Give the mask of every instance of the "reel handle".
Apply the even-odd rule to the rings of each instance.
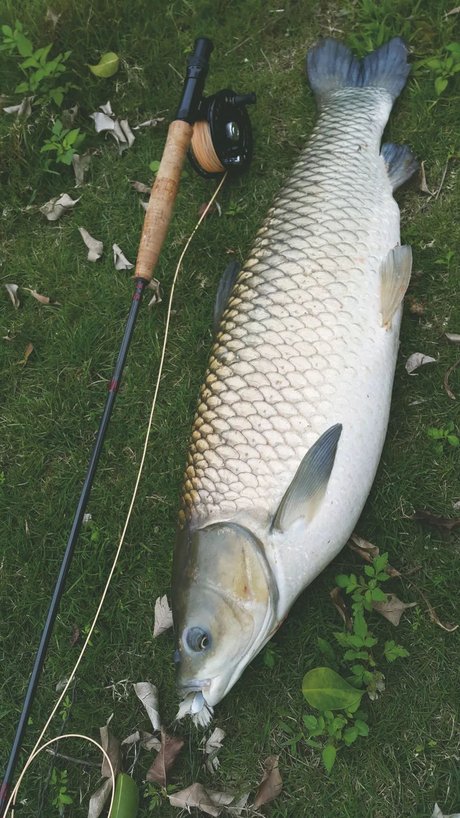
[[[150,281],[164,242],[172,216],[182,170],[192,139],[193,127],[203,95],[204,84],[209,66],[209,58],[213,48],[212,42],[206,38],[198,38],[195,42],[194,50],[188,61],[182,96],[176,118],[169,126],[167,138],[160,165],[151,193],[141,235],[134,276]]]

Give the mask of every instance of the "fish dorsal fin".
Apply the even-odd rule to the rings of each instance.
[[[409,245],[399,246],[399,245],[390,250],[380,267],[381,285],[381,304],[382,326],[387,329],[391,329],[392,320],[403,299],[409,284],[412,266],[412,251]]]
[[[233,261],[228,264],[223,273],[218,287],[214,309],[213,318],[213,322],[214,332],[217,333],[222,315],[227,305],[230,293],[236,280],[238,274],[240,270],[241,266],[238,261]]]
[[[336,424],[323,433],[315,443],[308,451],[302,460],[293,479],[283,497],[274,518],[272,527],[277,530],[286,531],[294,521],[302,517],[312,520],[324,496],[334,463],[337,447],[342,430],[342,424]]]

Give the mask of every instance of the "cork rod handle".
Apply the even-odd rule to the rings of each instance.
[[[160,165],[151,193],[144,221],[134,276],[150,281],[165,239],[171,219],[183,166],[193,133],[193,126],[183,120],[175,120],[169,125],[167,139]]]

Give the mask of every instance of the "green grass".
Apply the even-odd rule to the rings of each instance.
[[[129,305],[132,286],[129,272],[113,272],[110,247],[115,241],[134,262],[143,214],[129,180],[151,181],[150,162],[161,157],[167,125],[178,102],[187,51],[200,33],[212,38],[215,45],[207,87],[209,93],[226,86],[258,93],[258,105],[251,111],[256,147],[250,174],[226,186],[220,198],[224,216],[206,219],[186,258],[176,296],[165,370],[148,458],[127,543],[93,642],[79,672],[67,727],[98,737],[98,729],[113,712],[112,729],[121,738],[137,727],[149,727],[143,711],[125,680],[151,679],[159,686],[165,723],[171,724],[176,709],[171,635],[151,641],[154,599],[169,590],[178,493],[191,420],[211,341],[211,315],[217,283],[231,253],[243,260],[271,202],[311,131],[316,109],[302,72],[305,50],[320,33],[342,37],[361,53],[394,34],[403,33],[419,62],[460,37],[459,15],[444,16],[453,3],[443,0],[326,3],[241,0],[230,2],[55,0],[52,10],[62,13],[54,33],[43,0],[4,0],[2,23],[20,19],[37,46],[54,40],[56,51],[72,50],[70,61],[79,78],[79,89],[69,94],[68,104],[80,103],[77,124],[90,133],[88,114],[110,97],[114,110],[134,124],[160,112],[167,118],[156,130],[138,131],[134,147],[119,158],[114,143],[88,135],[87,146],[97,149],[76,210],[55,224],[46,223],[36,207],[60,192],[74,193],[72,172],[45,173],[38,153],[46,126],[45,112],[21,126],[5,115],[0,118],[2,200],[0,278],[51,295],[62,307],[43,307],[22,291],[20,310],[14,311],[4,290],[1,300],[1,340],[2,406],[0,525],[1,641],[0,758],[7,757],[52,587],[64,548]],[[459,356],[459,348],[444,340],[444,331],[460,332],[459,287],[458,75],[440,98],[435,97],[433,72],[422,68],[410,80],[392,115],[385,138],[409,144],[425,165],[430,189],[438,187],[448,157],[453,154],[439,198],[427,199],[413,183],[399,194],[403,239],[414,249],[414,274],[407,300],[423,304],[422,316],[405,311],[389,431],[378,475],[357,530],[380,546],[405,576],[391,588],[404,599],[421,603],[406,615],[397,632],[382,620],[372,626],[382,640],[396,638],[411,655],[387,669],[387,692],[371,708],[370,737],[341,752],[330,777],[307,747],[290,754],[280,723],[308,711],[300,690],[303,673],[322,662],[315,638],[330,637],[338,622],[328,597],[336,573],[356,568],[358,560],[346,549],[298,601],[274,640],[277,659],[269,672],[259,656],[218,708],[215,722],[227,731],[218,774],[212,779],[201,770],[200,735],[186,723],[179,725],[187,745],[170,781],[180,788],[198,777],[212,789],[253,789],[266,755],[279,752],[285,790],[267,811],[274,818],[302,816],[360,818],[429,818],[436,800],[447,814],[460,809],[458,706],[459,631],[447,634],[432,622],[411,580],[424,592],[442,620],[458,622],[459,540],[410,520],[413,507],[427,507],[448,515],[459,496],[457,449],[437,455],[425,430],[454,420],[459,431],[458,405],[443,390],[443,375]],[[24,746],[30,748],[55,699],[55,684],[69,672],[78,650],[69,643],[74,625],[82,629],[90,623],[123,522],[135,477],[158,363],[167,299],[151,312],[142,308],[123,383],[89,505],[94,524],[82,531]],[[171,230],[157,272],[167,296],[178,254],[213,186],[188,170],[182,185]],[[28,801],[18,815],[36,815],[40,797],[45,818],[59,815],[48,793],[39,791],[49,772],[49,758],[41,758],[30,771],[20,796]],[[75,800],[97,785],[95,770],[60,762],[69,774],[69,789]],[[96,80],[85,67],[110,49],[120,54],[122,70],[111,80]],[[87,263],[78,225],[104,241],[105,255],[97,264]],[[403,368],[406,357],[416,350],[435,356],[438,362],[409,377]],[[3,94],[19,81],[14,60],[0,53]],[[145,801],[139,815],[179,815],[165,802],[150,813]],[[93,749],[75,744],[62,751],[95,761]],[[144,751],[133,774],[141,784],[150,760]],[[67,817],[86,815],[86,802],[64,810]],[[17,365],[30,341],[35,348],[26,366]],[[450,386],[460,396],[459,369]]]

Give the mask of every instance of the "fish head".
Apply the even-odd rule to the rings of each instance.
[[[212,707],[224,697],[268,637],[275,616],[277,587],[265,557],[262,544],[249,529],[232,522],[219,522],[192,531],[186,527],[180,534],[175,553],[173,574],[172,605],[176,644],[177,681],[180,692],[185,696],[194,691],[200,691],[206,704]]]

